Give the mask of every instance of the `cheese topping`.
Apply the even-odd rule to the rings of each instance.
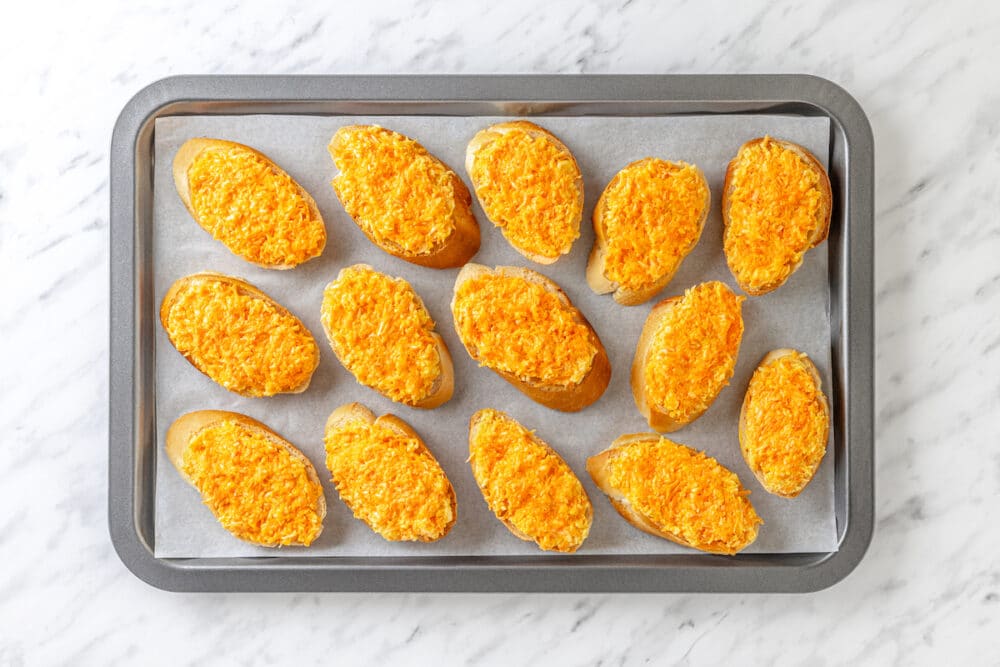
[[[302,544],[307,546],[317,538],[323,528],[319,502],[323,492],[318,480],[310,480],[306,463],[259,431],[232,420],[225,420],[197,432],[183,453],[182,469],[200,492],[205,503],[224,527],[236,537],[266,546]]]
[[[748,465],[762,477],[765,488],[774,493],[788,496],[797,495],[813,477],[826,451],[829,423],[825,397],[804,364],[805,354],[783,356],[759,367],[755,372],[748,387],[743,443]]]
[[[744,328],[741,313],[741,304],[745,297],[737,297],[724,283],[713,281],[691,287],[681,299],[674,303],[654,332],[644,371],[647,401],[676,421],[686,422],[706,409],[732,377]]]
[[[698,242],[709,199],[708,185],[698,167],[684,163],[672,163],[658,159],[647,159],[627,166],[610,182],[602,196],[604,208],[602,220],[608,244],[605,257],[604,276],[624,289],[636,290],[646,288],[676,271],[682,261]]]
[[[716,553],[734,554],[755,541],[758,524],[763,523],[747,498],[749,494],[735,474],[705,454],[664,438],[654,441],[637,441],[616,448],[608,458],[609,484],[620,492],[629,505],[663,532],[673,534],[695,548]]]
[[[326,463],[340,496],[356,517],[385,539],[393,541],[431,541],[444,537],[456,520],[453,488],[439,464],[417,439],[405,435],[378,422],[370,423],[360,419],[345,422],[327,432],[325,439],[327,457]]]
[[[574,552],[589,534],[592,518],[592,507],[584,488],[569,466],[551,448],[532,437],[532,433],[503,413],[492,409],[479,411],[473,418],[474,425],[470,440],[470,462],[474,476],[489,507],[501,521],[511,524],[520,532],[534,540],[542,549],[564,552]]]
[[[591,341],[588,326],[575,320],[573,311],[556,296],[538,284],[519,277],[496,274],[483,274],[466,281],[458,289],[454,299],[453,314],[460,338],[480,365],[515,375],[523,381],[532,381],[551,386],[575,385],[583,380],[592,367],[597,348]]]
[[[569,153],[548,136],[533,136],[522,128],[506,129],[475,152],[470,173],[478,197],[488,218],[500,228],[510,243],[521,251],[551,259],[568,253],[574,241],[578,238],[582,206],[582,177],[575,161]]]
[[[289,175],[252,151],[238,147],[206,148],[195,157],[187,171],[191,207],[199,224],[234,253],[254,263],[272,267],[294,266],[321,254],[326,244],[326,231],[323,223]]]
[[[201,371],[228,390],[251,396],[269,396],[298,389],[308,382],[318,364],[319,350],[311,334],[291,313],[269,299],[248,294],[240,287],[224,280],[211,277],[200,277],[187,281],[174,297],[165,318],[164,326],[172,344]]]
[[[442,366],[435,338],[431,334],[435,324],[416,292],[405,280],[392,278],[364,266],[354,266],[344,270],[338,278],[325,289],[322,307],[322,321],[336,356],[360,383],[373,388],[395,401],[414,406],[433,393],[435,383],[442,374]]]
[[[462,195],[456,192],[457,177],[448,167],[434,158],[417,142],[400,134],[375,126],[341,127],[331,144],[331,155],[340,174],[331,183],[346,211],[377,244],[399,248],[408,254],[426,254],[443,244],[454,230],[453,217],[457,201]]]
[[[725,232],[724,248],[729,266],[740,283],[758,290],[768,288],[785,280],[800,263],[804,254],[813,244],[812,238],[818,226],[825,222],[823,175],[795,152],[766,137],[762,142],[743,146],[736,158],[730,181],[729,206],[729,222]]]

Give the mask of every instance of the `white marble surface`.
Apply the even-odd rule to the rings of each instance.
[[[1000,647],[1000,260],[1000,4],[983,2],[793,3],[624,3],[503,2],[484,7],[423,1],[412,3],[348,3],[336,14],[329,3],[280,7],[281,3],[75,3],[35,1],[6,6],[0,30],[0,378],[0,665],[205,663],[211,656],[245,664],[268,664],[294,655],[300,662],[445,662],[489,664],[797,663],[995,664]],[[108,270],[108,147],[113,120],[129,96],[149,81],[176,73],[493,72],[811,72],[833,79],[855,94],[870,116],[877,146],[877,532],[868,556],[845,582],[812,596],[622,595],[182,595],[155,591],[128,573],[113,553],[106,530]]]

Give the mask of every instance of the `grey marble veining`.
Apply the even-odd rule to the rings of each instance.
[[[1000,303],[1000,4],[977,2],[894,2],[746,3],[738,7],[689,2],[432,3],[375,4],[237,3],[24,3],[0,21],[0,86],[4,101],[0,131],[0,440],[0,664],[199,664],[224,654],[228,663],[268,664],[293,656],[304,662],[527,664],[710,664],[725,660],[766,664],[978,664],[996,662],[1000,647]],[[490,72],[583,72],[811,72],[836,80],[856,96],[870,116],[876,140],[877,464],[877,534],[867,557],[846,582],[812,596],[180,595],[157,592],[134,578],[117,560],[106,532],[108,148],[113,121],[127,99],[149,81],[175,73]]]

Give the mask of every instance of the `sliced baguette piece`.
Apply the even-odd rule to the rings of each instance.
[[[705,412],[732,377],[744,328],[740,306],[746,297],[736,296],[723,282],[711,281],[691,287],[684,295],[668,298],[658,303],[651,311],[641,331],[631,369],[631,387],[636,405],[651,427],[661,433],[673,432],[691,423]],[[660,401],[650,380],[665,388],[664,400],[670,395],[677,399],[677,405],[669,408]],[[701,356],[694,358],[684,351],[696,347]],[[692,372],[698,373],[698,377],[691,377]],[[680,326],[673,325],[675,318]]]
[[[644,158],[628,165],[616,174],[607,185],[594,209],[592,217],[595,239],[586,270],[587,283],[596,294],[611,293],[617,303],[627,306],[639,305],[654,297],[672,280],[684,259],[697,245],[710,209],[710,192],[708,184],[700,169],[682,162],[675,163],[653,158]],[[629,244],[628,258],[632,269],[646,274],[645,279],[626,285],[608,278],[617,270],[608,267],[609,253],[613,245],[628,241],[612,238],[611,226],[636,235],[636,240]],[[690,188],[692,180],[701,195],[690,210],[662,210],[670,207],[672,200],[685,196],[685,192],[667,192],[678,178],[687,179],[686,183],[677,183],[675,190],[683,185]],[[653,189],[659,196],[638,206],[634,189],[640,187],[647,190]],[[631,180],[635,187],[629,190],[624,187]]]
[[[741,451],[748,467],[767,492],[786,498],[797,497],[813,478],[825,454],[829,437],[829,403],[823,392],[819,371],[806,354],[787,348],[770,351],[760,363],[749,383],[740,412],[738,432]]]
[[[184,414],[168,428],[165,440],[165,451],[168,458],[184,479],[201,493],[203,501],[227,530],[240,539],[264,546],[295,545],[308,546],[321,534],[327,509],[321,482],[316,470],[307,457],[293,445],[261,422],[239,413],[214,410],[203,410]],[[192,457],[223,456],[210,467],[215,476],[210,476],[197,469],[197,458],[186,463],[185,458],[197,437],[208,438],[216,428],[219,432],[203,445],[204,452],[191,453]],[[259,452],[259,456],[277,455],[280,467],[266,476],[259,475],[261,460],[250,460],[249,447],[260,447],[263,442],[276,446],[276,450]],[[240,456],[234,458],[226,447],[232,436],[239,437]],[[284,526],[281,519],[288,519],[290,509],[297,526]],[[256,487],[263,479],[269,480],[272,487]],[[303,503],[310,495],[315,497],[314,502]],[[288,503],[282,508],[281,501]]]
[[[747,497],[749,493],[736,475],[705,454],[655,434],[642,433],[621,435],[604,451],[587,459],[587,469],[594,482],[608,497],[614,507],[630,524],[643,531],[685,546],[716,554],[732,555],[747,547],[756,539],[761,521]]]
[[[518,538],[535,543],[543,550],[572,553],[580,547],[589,534],[593,515],[592,505],[584,488],[572,470],[553,448],[505,413],[490,408],[476,411],[469,421],[469,460],[473,475],[491,511]]]
[[[607,353],[596,332],[584,316],[557,284],[541,274],[526,268],[501,266],[494,269],[470,262],[462,268],[456,279],[451,305],[456,331],[470,356],[482,366],[486,366],[534,401],[553,409],[570,412],[578,411],[596,401],[604,392],[610,380],[611,368]],[[510,278],[525,286],[525,294],[533,294],[530,285],[541,286],[543,293],[554,296],[553,310],[540,312],[535,318],[547,324],[556,321],[558,316],[545,314],[558,311],[569,316],[561,319],[564,331],[579,335],[572,350],[581,354],[580,359],[572,358],[568,361],[586,364],[581,377],[575,378],[580,372],[567,373],[565,377],[546,378],[535,372],[518,372],[514,366],[535,364],[543,373],[549,370],[540,366],[542,360],[510,357],[500,364],[495,358],[501,352],[513,354],[528,338],[523,319],[528,313],[516,313],[523,318],[517,323],[512,316],[519,304],[512,302],[479,304],[465,299],[476,297],[463,295],[465,284],[494,278]],[[496,340],[482,341],[473,338],[478,318],[485,315],[501,325],[488,327]],[[535,348],[542,354],[554,354],[568,349],[569,340],[562,338]],[[484,349],[482,344],[488,344],[490,349]]]
[[[367,264],[357,264],[341,270],[336,279],[326,286],[321,311],[321,321],[331,348],[346,369],[354,375],[358,382],[375,390],[392,400],[417,408],[430,409],[438,407],[450,399],[454,390],[454,374],[451,356],[444,340],[434,329],[435,324],[421,298],[407,281],[380,273]],[[376,289],[379,293],[359,294],[357,289]]]
[[[322,254],[326,243],[326,231],[322,215],[310,194],[267,156],[251,147],[225,140],[200,137],[187,140],[174,156],[172,173],[176,188],[181,200],[195,221],[236,255],[257,266],[270,269],[289,269]],[[203,181],[213,188],[226,188],[225,196],[213,202],[210,191],[202,199],[192,193],[192,176],[196,177],[195,189]],[[201,165],[201,158],[215,158],[212,164],[204,166],[208,173],[199,170],[192,173],[192,167]],[[222,211],[213,210],[211,204],[225,207]],[[227,169],[229,173],[219,174],[221,168]]]
[[[201,272],[180,278],[168,289],[161,303],[160,320],[171,344],[198,370],[228,390],[246,397],[262,397],[285,393],[300,393],[306,390],[319,363],[319,349],[311,333],[297,317],[262,291],[243,279],[212,272]],[[258,343],[253,337],[265,317],[269,318],[269,323],[284,330],[280,335],[269,335],[265,343]],[[242,317],[234,309],[233,298],[245,307],[253,307],[253,317]],[[194,333],[186,330],[181,324],[190,324],[190,318],[195,318],[200,328]],[[245,343],[238,350],[234,344],[221,344],[227,338]],[[229,321],[202,321],[213,316],[230,316]]]
[[[444,471],[417,432],[407,423],[394,415],[386,414],[376,418],[373,412],[357,402],[340,406],[331,413],[325,427],[326,463],[341,498],[357,518],[386,540],[432,542],[444,537],[455,524],[457,517],[457,504],[455,492]]]
[[[339,172],[332,182],[333,189],[347,212],[370,240],[389,254],[418,265],[434,268],[450,268],[462,266],[479,250],[480,231],[471,207],[472,198],[467,187],[452,169],[431,154],[415,140],[376,125],[353,125],[339,128],[327,148]],[[390,154],[398,163],[379,163],[379,149]]]
[[[779,288],[801,266],[806,252],[826,240],[831,220],[833,199],[829,176],[818,159],[803,147],[794,143],[765,136],[745,142],[728,165],[723,188],[722,215],[724,226],[723,245],[728,265],[740,288],[751,296],[761,296]],[[781,172],[778,178],[770,178],[767,183],[777,189],[764,191],[754,188],[747,170],[750,166],[760,170],[761,151],[767,152],[768,163]],[[799,189],[783,189],[777,182],[786,183],[795,176],[815,180],[807,190],[816,207],[809,203]],[[735,205],[740,198],[737,191],[742,188],[750,189],[741,207],[744,212],[760,212],[751,221],[733,211]],[[775,210],[781,197],[797,197],[795,204],[779,215]],[[799,159],[790,161],[783,170],[775,158],[783,152]],[[778,233],[794,235],[793,239],[780,239]],[[802,165],[802,174],[796,173],[795,164]],[[753,160],[756,155],[757,162],[744,164],[744,160]]]
[[[573,243],[579,236],[584,200],[584,187],[581,171],[570,150],[554,134],[534,123],[524,120],[497,123],[479,131],[467,145],[465,168],[481,206],[492,223],[497,226],[514,249],[529,260],[545,265],[551,264],[570,251]],[[494,154],[502,148],[512,148],[517,164],[500,165],[493,162],[502,158]],[[530,156],[536,159],[536,163],[529,163]]]

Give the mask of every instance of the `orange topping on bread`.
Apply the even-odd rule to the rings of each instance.
[[[267,546],[298,544],[309,545],[322,531],[322,517],[318,509],[322,489],[319,483],[310,479],[306,463],[264,435],[233,420],[225,420],[203,429],[194,435],[183,454],[182,470],[200,492],[205,503],[225,528],[239,538]]]
[[[470,437],[470,462],[474,476],[482,491],[486,502],[499,519],[519,533],[536,542],[542,549],[564,552],[576,551],[588,535],[592,519],[592,506],[582,485],[571,469],[556,452],[513,419],[496,410],[486,409],[478,412],[472,419]]]

